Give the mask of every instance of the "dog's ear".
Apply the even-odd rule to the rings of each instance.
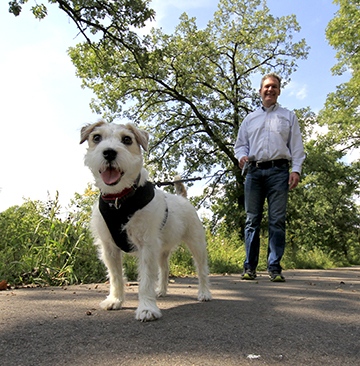
[[[148,151],[148,148],[149,134],[147,131],[138,129],[134,124],[131,123],[127,123],[129,124],[126,124],[126,128],[127,128],[133,132],[138,143],[145,151]]]
[[[88,139],[89,136],[95,128],[100,126],[106,123],[107,122],[101,121],[98,122],[93,124],[91,124],[85,125],[81,130],[81,137],[80,144],[81,144]]]

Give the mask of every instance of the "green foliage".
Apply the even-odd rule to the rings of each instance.
[[[215,274],[232,273],[242,273],[243,269],[243,263],[245,259],[245,249],[243,240],[239,238],[237,230],[229,235],[229,230],[224,221],[219,225],[219,229],[214,236],[209,229],[207,232],[208,252],[210,272]],[[348,263],[337,260],[330,254],[315,247],[311,250],[304,250],[293,245],[294,239],[287,235],[287,241],[285,253],[282,262],[283,269],[298,269],[331,268],[342,265],[348,265]],[[262,230],[260,237],[260,248],[259,261],[257,270],[267,272],[267,257],[268,239],[267,230]],[[304,231],[303,236],[307,234]]]
[[[326,30],[326,36],[331,46],[332,46],[338,51],[336,56],[339,62],[333,69],[334,74],[341,74],[349,68],[354,69],[359,69],[360,63],[359,47],[360,41],[360,27],[359,23],[360,9],[360,4],[359,0],[334,0],[334,3],[340,6],[340,8],[333,19],[329,23]]]
[[[9,12],[15,15],[15,16],[19,16],[22,10],[22,5],[28,2],[28,0],[13,0],[9,2]],[[35,1],[35,5],[31,7],[31,11],[35,17],[36,18],[40,20],[46,17],[47,15],[47,9],[45,5],[43,4],[37,4]],[[56,1],[50,0],[48,2],[52,3]]]
[[[127,279],[133,281],[137,280],[138,276],[137,265],[137,257],[133,255],[129,254],[124,254],[123,257],[123,263],[124,273]]]
[[[197,28],[196,19],[183,14],[173,35],[167,35],[160,29],[154,29],[141,40],[131,27],[139,28],[155,14],[148,7],[148,1],[106,0],[47,0],[58,5],[77,25],[87,42],[69,50],[70,55],[84,86],[92,89],[97,97],[91,107],[111,121],[117,117],[132,119],[152,132],[153,139],[146,160],[147,169],[159,180],[168,180],[181,163],[184,177],[199,175],[193,173],[218,173],[200,197],[191,199],[195,205],[205,204],[213,213],[207,224],[209,262],[212,273],[241,272],[244,258],[243,228],[245,220],[243,182],[233,150],[239,126],[244,117],[261,103],[256,88],[251,87],[253,76],[271,71],[279,72],[288,82],[298,60],[307,58],[308,49],[304,40],[294,42],[294,35],[301,30],[294,16],[277,18],[271,15],[264,0],[221,0],[213,19],[201,31]],[[339,86],[336,92],[329,95],[324,109],[318,118],[309,108],[296,111],[304,139],[307,155],[299,188],[290,192],[287,219],[287,248],[283,261],[284,268],[313,268],[360,263],[360,211],[355,199],[359,197],[360,163],[344,164],[344,155],[349,147],[359,146],[360,71],[359,67],[360,11],[358,0],[334,0],[341,8],[326,29],[328,41],[336,49],[339,62],[333,69],[334,74],[341,74],[346,70],[351,73],[350,81]],[[61,217],[57,199],[45,203],[26,201],[23,206],[10,208],[0,215],[0,258],[0,275],[15,283],[28,282],[54,284],[100,281],[105,278],[105,269],[98,259],[88,229],[92,204],[98,196],[89,185],[84,196],[76,193],[67,219]],[[183,245],[171,257],[171,275],[194,274],[192,256]],[[262,230],[259,270],[266,270],[267,239],[266,206]],[[131,279],[136,279],[136,256],[124,255],[125,274]],[[18,16],[27,0],[14,0],[9,3],[11,13]],[[47,14],[45,4],[35,4],[31,11],[40,19]],[[328,126],[329,132],[325,137],[314,134],[319,122]],[[340,144],[343,151],[335,150]]]
[[[338,62],[332,69],[334,75],[341,75],[346,71],[350,73],[351,77],[349,81],[338,86],[336,92],[329,94],[325,106],[320,115],[322,124],[329,127],[328,139],[335,145],[342,145],[342,149],[347,149],[360,146],[360,136],[359,132],[360,126],[359,110],[360,104],[360,91],[359,87],[360,81],[360,4],[358,0],[335,0],[334,3],[339,4],[340,8],[335,17],[330,21],[326,30],[326,36],[329,42],[337,51],[337,56]]]
[[[28,200],[21,206],[12,207],[0,214],[0,228],[2,235],[0,239],[0,278],[5,278],[12,284],[32,283],[44,285],[57,285],[101,281],[105,278],[105,268],[97,258],[96,248],[92,245],[87,223],[75,212],[70,212],[63,218],[57,195],[54,200],[50,199],[45,203],[38,201],[33,202]]]
[[[223,222],[216,234],[212,234],[210,230],[207,231],[208,254],[209,260],[210,273],[241,273],[243,269],[243,263],[245,259],[244,242],[239,240],[239,236],[237,231],[233,231],[231,235]]]
[[[344,153],[329,148],[325,150],[322,144],[311,141],[306,146],[307,158],[303,167],[303,177],[296,191],[290,193],[288,208],[287,223],[290,245],[294,250],[307,251],[318,249],[325,253],[329,254],[334,261],[352,263],[354,260],[350,254],[355,249],[359,254],[359,237],[358,228],[360,224],[360,213],[359,208],[354,198],[359,197],[360,169],[360,163],[356,162],[349,165],[341,161]]]
[[[282,261],[282,265],[284,269],[327,269],[336,267],[341,263],[337,263],[329,254],[325,253],[320,249],[315,247],[313,250],[300,250],[292,251],[292,247],[287,247],[285,254]]]
[[[66,217],[62,214],[57,195],[54,200],[50,199],[46,202],[26,200],[22,206],[11,207],[0,215],[0,227],[2,234],[0,241],[0,278],[14,284],[60,285],[82,283],[103,282],[106,277],[106,271],[104,266],[97,257],[97,249],[93,244],[88,227],[90,219],[91,208],[98,197],[98,192],[89,185],[83,195],[76,193]],[[243,252],[237,245],[235,233],[231,241],[220,235],[214,236],[208,232],[209,246],[209,259],[211,271],[215,273],[232,273],[241,271]],[[191,275],[196,273],[192,256],[189,251],[183,244],[173,254],[170,261],[170,276],[176,276]],[[123,254],[125,276],[130,280],[137,280],[137,257],[129,254]]]
[[[20,4],[24,3],[24,1],[20,1],[14,0],[9,2],[9,12],[14,14],[16,16],[20,15],[22,8]]]
[[[186,246],[183,244],[178,247],[178,248],[171,256],[169,265],[170,271],[170,276],[180,276],[191,275],[195,274],[196,270],[194,265],[193,258],[190,252]]]
[[[277,71],[288,81],[292,72],[296,70],[296,61],[307,57],[308,49],[304,40],[294,42],[293,35],[301,30],[294,16],[276,18],[270,14],[265,1],[255,0],[221,0],[213,18],[204,29],[197,29],[196,18],[189,18],[184,12],[174,33],[169,35],[155,28],[143,39],[141,49],[135,47],[125,48],[118,42],[110,47],[100,42],[96,45],[81,44],[69,50],[70,56],[85,87],[92,89],[97,97],[92,103],[93,110],[111,120],[119,117],[141,122],[153,134],[146,165],[152,174],[156,174],[158,180],[167,180],[180,164],[183,168],[182,176],[187,177],[199,172],[207,174],[215,170],[219,172],[202,198],[209,198],[214,211],[214,226],[224,217],[232,227],[244,223],[243,206],[243,181],[233,149],[241,120],[260,103],[257,89],[252,87],[251,78],[256,74]],[[227,203],[236,202],[235,206],[224,203],[226,199]]]
[[[48,4],[56,4],[63,11],[67,14],[90,45],[95,35],[97,40],[100,38],[103,45],[107,44],[110,48],[114,46],[118,43],[127,48],[135,48],[140,52],[142,48],[137,35],[133,29],[144,27],[147,20],[153,20],[155,12],[148,7],[150,0],[48,0]],[[39,4],[34,0],[35,5],[30,9],[36,18],[41,20],[47,16],[47,6],[43,3]],[[18,17],[22,10],[22,5],[28,2],[28,0],[13,0],[9,2],[9,12]]]
[[[27,200],[22,206],[11,207],[0,215],[0,229],[2,233],[0,240],[0,279],[4,279],[13,284],[59,285],[81,283],[103,282],[106,277],[106,269],[97,257],[97,248],[93,245],[88,228],[91,208],[98,195],[89,184],[84,195],[75,194],[75,198],[72,202],[71,209],[65,217],[61,214],[61,208],[58,203],[58,196],[45,202]],[[329,221],[326,228],[318,228],[319,224],[315,222],[315,230],[309,224],[305,230],[301,230],[307,216],[312,216],[312,220],[321,222],[324,218],[316,209],[314,213],[316,217],[306,210],[291,215],[293,221],[289,225],[286,250],[282,264],[285,269],[298,268],[323,268],[360,263],[359,240],[359,232],[353,230],[349,224],[344,226],[343,233],[336,221],[341,215],[336,216],[333,221]],[[220,222],[216,230],[212,232],[210,222],[206,219],[209,267],[212,274],[233,273],[241,273],[245,256],[244,243],[239,234],[240,227],[235,230],[228,228],[225,221]],[[170,261],[170,276],[196,275],[192,254],[183,244],[172,255]],[[124,254],[124,269],[126,277],[130,280],[137,280],[137,256]],[[261,238],[261,247],[258,271],[266,271],[267,261],[267,232],[264,228]],[[316,191],[309,192],[318,198]],[[343,248],[347,249],[347,256],[343,253]],[[319,206],[324,205],[324,201],[320,201]],[[360,222],[356,221],[357,229]],[[298,201],[291,201],[293,205]],[[342,238],[343,242],[337,238]]]

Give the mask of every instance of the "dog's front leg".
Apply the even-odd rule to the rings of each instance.
[[[110,283],[110,292],[106,299],[100,303],[101,307],[106,310],[116,310],[121,309],[122,304],[124,301],[124,284],[123,273],[122,258],[122,254],[121,250],[113,245],[101,242],[101,258],[106,266],[108,270],[109,277]]]
[[[158,263],[157,255],[158,255],[157,245],[145,244],[139,251],[139,276],[140,280],[139,285],[139,306],[136,312],[136,319],[144,322],[159,319],[162,315],[156,304],[156,299],[155,284],[157,279]]]
[[[160,255],[159,260],[159,269],[158,282],[158,286],[156,290],[157,297],[159,297],[166,296],[169,278],[169,261],[170,253],[168,250],[164,250]]]

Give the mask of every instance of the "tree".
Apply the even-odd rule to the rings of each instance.
[[[334,3],[339,4],[340,8],[333,19],[330,21],[326,30],[326,36],[329,42],[337,51],[337,56],[338,62],[332,69],[333,75],[341,75],[346,71],[351,73],[351,77],[349,81],[338,86],[336,92],[329,94],[324,109],[321,113],[322,124],[326,124],[329,128],[330,132],[328,136],[334,144],[342,144],[345,150],[354,147],[360,147],[360,119],[359,115],[360,101],[360,92],[359,88],[360,80],[360,0],[335,0]]]
[[[318,125],[319,117],[307,107],[296,112],[302,132],[305,150],[307,157],[304,162],[301,181],[296,190],[290,191],[289,196],[287,214],[287,239],[290,249],[296,258],[297,251],[309,251],[319,249],[330,256],[339,264],[357,263],[359,259],[359,237],[360,215],[359,206],[356,201],[360,194],[359,186],[360,180],[360,162],[346,164],[343,160],[346,152],[340,151],[329,144],[326,138],[315,133],[313,128]]]
[[[132,28],[141,28],[145,26],[145,22],[154,18],[155,12],[147,6],[151,0],[47,0],[51,4],[57,4],[60,9],[66,13],[75,24],[80,32],[85,38],[89,45],[95,47],[94,38],[100,39],[99,44],[107,44],[108,47],[114,47],[118,44],[130,50],[135,49],[141,55],[141,43],[136,33]],[[47,16],[47,8],[44,3],[38,4],[35,0],[35,4],[31,9],[36,19],[42,19]],[[28,2],[28,0],[13,0],[9,2],[9,12],[16,16],[20,15],[22,9],[22,5]],[[97,34],[100,33],[100,38]]]
[[[293,252],[300,250],[309,251],[318,248],[340,262],[347,263],[352,262],[356,259],[351,251],[355,249],[358,257],[359,241],[358,229],[360,224],[359,208],[354,198],[359,196],[360,166],[358,161],[351,165],[345,164],[342,160],[344,153],[335,149],[327,148],[314,139],[306,144],[307,159],[304,163],[302,180],[295,192],[290,192],[288,208],[287,223],[288,228],[287,237]]]
[[[182,164],[183,176],[187,177],[197,173],[210,173],[217,170],[218,174],[205,194],[212,197],[212,202],[218,209],[215,219],[224,217],[238,227],[243,204],[243,180],[233,148],[239,126],[244,117],[260,104],[257,88],[252,86],[252,77],[275,70],[287,80],[296,68],[296,60],[306,58],[308,50],[304,40],[293,42],[293,34],[301,30],[294,15],[278,18],[271,15],[264,0],[221,0],[214,17],[203,30],[197,28],[196,19],[183,14],[174,34],[168,35],[155,28],[143,39],[142,45],[147,51],[140,54],[134,49],[130,51],[118,44],[112,48],[99,44],[96,52],[86,43],[69,50],[70,55],[84,86],[93,90],[99,100],[91,102],[93,109],[111,120],[118,117],[141,122],[153,135],[147,166],[161,179],[171,174]]]

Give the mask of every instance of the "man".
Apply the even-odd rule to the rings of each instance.
[[[262,107],[248,115],[241,124],[235,146],[235,155],[239,161],[239,165],[242,170],[246,161],[248,165],[248,171],[245,183],[245,208],[247,216],[245,227],[245,246],[246,256],[242,278],[246,280],[252,280],[256,278],[256,269],[259,259],[260,237],[260,226],[265,199],[267,199],[269,217],[268,270],[271,282],[285,282],[280,263],[285,249],[285,221],[288,191],[298,186],[302,165],[305,155],[300,130],[297,118],[293,112],[279,106],[277,102],[281,86],[281,78],[277,75],[272,73],[265,75],[262,79],[259,92],[262,99]],[[293,166],[289,175],[289,162]]]

